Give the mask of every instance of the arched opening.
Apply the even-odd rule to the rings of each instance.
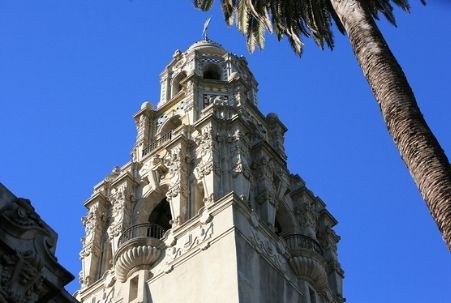
[[[274,230],[276,234],[283,237],[284,236],[290,234],[292,234],[296,232],[296,221],[293,216],[292,214],[284,203],[279,203],[276,213],[275,221]]]
[[[160,226],[165,230],[171,229],[172,217],[170,209],[170,206],[165,197],[154,209],[149,216],[148,222],[154,224],[156,224]]]
[[[206,79],[217,80],[221,80],[221,69],[218,65],[214,64],[208,64],[204,67],[203,72],[203,78]]]
[[[160,132],[161,136],[163,136],[166,134],[167,134],[181,125],[182,123],[179,117],[180,116],[175,116],[171,118],[162,125]]]
[[[171,88],[171,98],[172,98],[183,89],[182,81],[187,77],[187,76],[186,72],[182,71],[173,78]]]

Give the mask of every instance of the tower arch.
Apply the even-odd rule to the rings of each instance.
[[[183,88],[183,80],[185,80],[187,76],[187,74],[185,71],[181,71],[172,79],[171,84],[171,98],[174,98]]]
[[[169,230],[171,228],[172,222],[172,216],[169,204],[165,196],[165,198],[158,203],[154,208],[150,214],[148,219],[148,223],[152,224],[156,224],[160,226],[165,230]]]
[[[175,129],[181,125],[183,124],[179,115],[175,115],[171,117],[161,125],[158,132],[160,135],[164,135],[167,134]]]
[[[278,206],[275,217],[274,230],[276,234],[282,237],[286,235],[296,233],[298,230],[298,225],[296,219],[293,214],[285,203],[281,202]]]

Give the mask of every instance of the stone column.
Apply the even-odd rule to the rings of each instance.
[[[98,194],[91,198],[85,205],[88,209],[88,214],[82,218],[83,225],[85,226],[85,237],[82,238],[83,247],[80,255],[82,262],[82,271],[80,275],[80,281],[82,288],[88,286],[96,280],[100,261],[102,240],[107,220],[108,203],[105,197],[100,194]]]

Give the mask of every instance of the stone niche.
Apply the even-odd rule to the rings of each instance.
[[[41,219],[27,199],[18,198],[0,183],[0,303],[12,302],[17,303],[33,303],[37,302],[60,303],[78,302],[63,287],[75,278],[63,266],[59,264],[55,256],[57,233],[52,229]]]

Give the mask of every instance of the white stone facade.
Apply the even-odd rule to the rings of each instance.
[[[339,238],[332,229],[336,222],[326,209],[324,203],[309,191],[300,177],[292,174],[287,169],[284,142],[285,127],[274,113],[264,117],[257,107],[257,84],[244,59],[226,51],[220,45],[209,40],[203,40],[194,44],[185,52],[176,51],[172,60],[161,75],[161,96],[156,110],[146,101],[135,116],[137,135],[131,161],[120,168],[115,168],[111,174],[94,188],[94,193],[86,203],[89,212],[83,219],[86,232],[81,253],[82,269],[80,274],[81,288],[77,295],[79,301],[88,303],[109,302],[135,303],[140,302],[166,303],[187,302],[273,302],[337,303],[343,302],[342,287],[343,271],[337,259],[337,243]]]

